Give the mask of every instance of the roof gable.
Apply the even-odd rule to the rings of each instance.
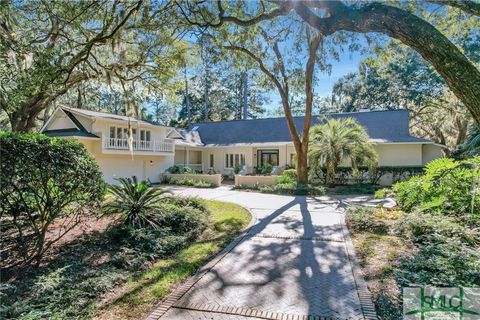
[[[46,123],[39,131],[42,132],[49,130],[59,130],[70,129],[81,130],[80,128],[84,129],[83,126],[79,125],[78,121],[73,117],[65,112],[62,108],[57,108],[54,112],[50,117]]]

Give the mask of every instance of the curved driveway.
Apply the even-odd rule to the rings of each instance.
[[[376,204],[370,200],[361,197],[341,200],[327,197],[312,198],[301,196],[285,196],[235,191],[225,187],[213,189],[199,189],[175,187],[171,190],[178,195],[198,196],[202,198],[236,203],[249,209],[255,217],[251,228],[225,252],[218,257],[180,293],[175,293],[168,299],[171,307],[159,306],[149,319],[159,318],[173,320],[196,319],[376,319],[366,286],[354,257],[353,248],[344,224],[343,212],[346,206],[354,201],[363,204]]]

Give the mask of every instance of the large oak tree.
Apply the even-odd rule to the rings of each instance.
[[[0,107],[8,116],[13,131],[30,131],[37,125],[38,117],[59,98],[69,97],[73,90],[76,99],[77,92],[80,100],[82,85],[94,81],[108,85],[114,83],[123,93],[126,98],[125,104],[132,105],[131,94],[136,81],[135,89],[162,91],[168,85],[171,78],[175,76],[181,62],[186,46],[176,46],[179,26],[171,14],[172,2],[168,0],[158,2],[117,0],[57,1],[20,1],[0,0]]]
[[[220,0],[215,5],[208,8],[189,5],[187,17],[190,22],[205,27],[219,27],[227,23],[232,23],[244,26],[253,26],[261,21],[268,20],[287,15],[293,10],[308,24],[319,31],[324,36],[329,36],[341,31],[347,31],[359,33],[380,33],[399,40],[419,53],[442,77],[452,92],[461,100],[476,122],[480,125],[480,72],[451,40],[427,21],[403,8],[377,2],[367,2],[348,5],[340,1],[322,1],[318,0],[304,1],[260,1],[255,5],[239,10],[239,6],[230,6],[226,9]],[[475,1],[430,1],[443,5],[453,6],[475,16],[479,15],[479,5]]]

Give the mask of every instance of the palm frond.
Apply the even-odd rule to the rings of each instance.
[[[330,179],[334,179],[337,168],[344,161],[349,160],[354,168],[359,164],[375,165],[377,159],[377,155],[372,145],[369,144],[369,136],[365,129],[354,118],[344,118],[342,119],[329,119],[325,124],[312,127],[310,134],[310,142],[309,159],[316,165],[320,165],[325,168]]]
[[[121,178],[115,179],[121,184],[109,186],[109,191],[112,197],[110,201],[104,205],[103,210],[104,214],[120,214],[123,223],[134,228],[141,228],[147,226],[156,227],[158,224],[159,208],[162,199],[168,191],[157,187],[152,187],[145,181],[140,181],[134,176],[131,178]]]

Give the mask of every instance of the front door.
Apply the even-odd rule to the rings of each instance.
[[[277,149],[266,149],[264,150],[258,150],[257,153],[257,167],[263,167],[268,164],[269,164],[274,167],[279,165],[279,150]]]

